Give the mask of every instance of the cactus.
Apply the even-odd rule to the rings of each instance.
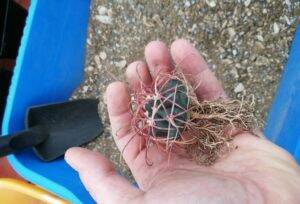
[[[181,81],[177,79],[170,79],[160,88],[160,92],[159,96],[153,97],[156,99],[152,99],[145,105],[146,113],[147,117],[154,121],[153,127],[152,136],[165,138],[172,139],[179,139],[187,121],[187,113],[189,98],[188,100],[187,89]]]

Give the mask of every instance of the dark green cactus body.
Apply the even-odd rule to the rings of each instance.
[[[154,101],[154,99],[150,100],[145,106],[147,113],[147,117],[153,118],[155,125],[152,132],[153,136],[171,139],[177,139],[180,137],[180,133],[184,130],[185,123],[187,120],[187,114],[188,102],[189,102],[187,93],[187,89],[185,85],[179,80],[175,79],[170,79],[160,90],[161,99]],[[155,110],[155,112],[152,111]]]

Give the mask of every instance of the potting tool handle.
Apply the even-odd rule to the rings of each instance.
[[[36,128],[34,129],[30,129],[25,131],[19,132],[15,134],[3,136],[0,137],[0,157],[7,156],[7,155],[15,153],[26,148],[35,146],[43,142],[48,136],[47,134],[43,133],[43,131],[39,131],[38,132]]]

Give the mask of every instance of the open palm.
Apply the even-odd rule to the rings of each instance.
[[[208,203],[300,203],[299,187],[300,183],[300,169],[288,153],[263,138],[256,137],[248,133],[243,133],[235,136],[233,142],[238,148],[230,153],[227,157],[222,159],[211,166],[201,166],[179,155],[173,154],[170,159],[167,154],[157,150],[155,146],[149,147],[147,154],[153,165],[149,166],[145,161],[146,148],[140,137],[135,137],[129,142],[133,134],[130,129],[132,117],[129,108],[130,96],[126,84],[119,82],[113,82],[107,89],[107,99],[109,115],[115,141],[120,151],[124,150],[123,156],[140,188],[134,187],[124,178],[117,173],[110,162],[100,154],[81,148],[72,148],[68,150],[65,157],[68,163],[79,172],[80,177],[86,187],[96,201],[100,203]],[[172,43],[170,54],[167,48],[162,42],[156,41],[149,43],[145,49],[145,55],[146,63],[141,61],[134,62],[128,66],[127,75],[131,90],[138,89],[141,80],[146,84],[150,84],[155,77],[155,73],[171,71],[172,65],[171,60],[180,65],[181,70],[190,76],[190,82],[199,84],[196,93],[199,99],[211,100],[226,96],[221,86],[201,56],[193,46],[185,40],[178,40]]]

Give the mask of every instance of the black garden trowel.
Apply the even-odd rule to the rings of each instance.
[[[51,161],[63,155],[68,148],[84,144],[92,140],[103,132],[103,126],[98,115],[98,99],[83,99],[81,100],[77,100],[61,103],[31,107],[28,109],[25,120],[26,130],[11,135],[1,136],[0,139],[0,157],[10,154],[18,152],[31,146],[37,156],[44,161]]]

